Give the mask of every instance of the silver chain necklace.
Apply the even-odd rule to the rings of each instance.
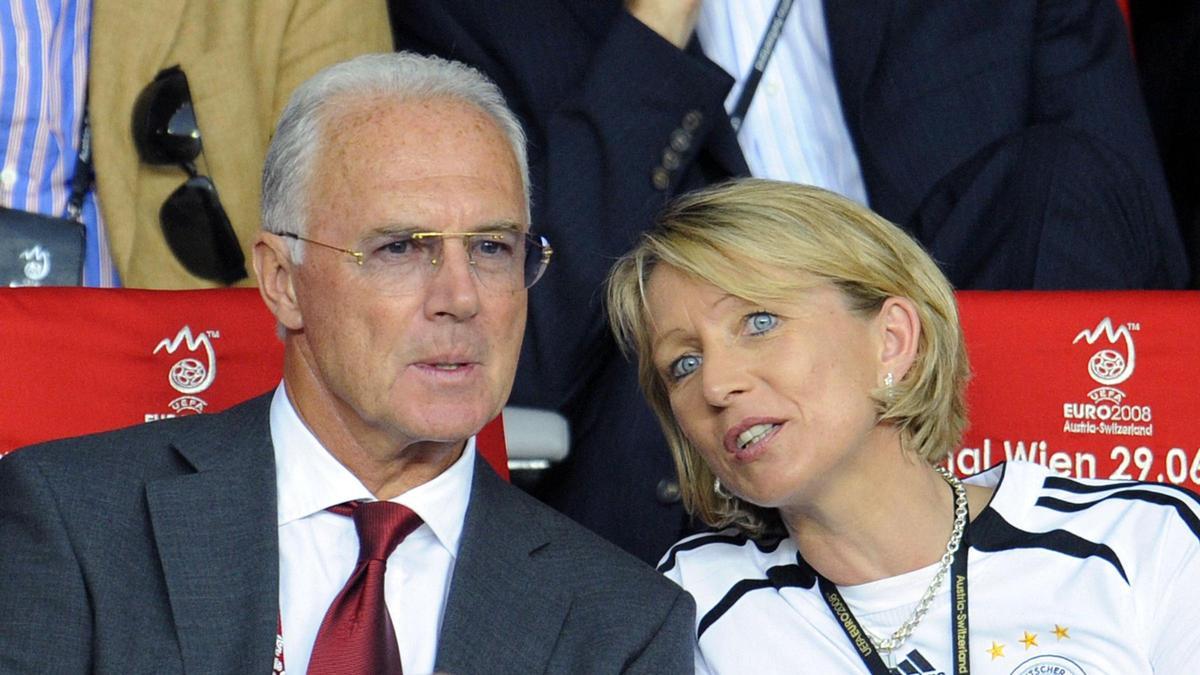
[[[951,487],[954,493],[955,508],[953,529],[950,537],[933,579],[918,602],[911,616],[887,639],[879,640],[868,631],[864,631],[880,654],[887,654],[897,649],[905,643],[925,616],[945,579],[960,546],[967,522],[968,506],[966,491],[961,481],[941,465],[933,467]]]

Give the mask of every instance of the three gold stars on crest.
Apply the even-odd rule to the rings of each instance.
[[[1028,631],[1023,631],[1023,637],[1018,640],[1024,647],[1026,651],[1033,647],[1039,646],[1037,641],[1038,637],[1037,633],[1032,633]],[[991,647],[986,650],[991,656],[992,660],[1005,657],[1004,650],[1006,646],[1004,643],[993,641]],[[1058,642],[1065,639],[1070,639],[1069,628],[1056,624],[1052,631]]]

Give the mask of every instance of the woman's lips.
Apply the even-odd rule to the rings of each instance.
[[[782,425],[782,421],[771,419],[747,419],[730,429],[725,435],[724,444],[725,449],[739,461],[750,461],[762,455],[767,449],[769,442],[778,432]]]

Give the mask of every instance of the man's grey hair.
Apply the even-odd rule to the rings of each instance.
[[[499,88],[478,71],[464,64],[435,57],[403,52],[365,55],[325,68],[296,89],[282,113],[265,160],[262,197],[262,228],[273,233],[291,232],[305,237],[307,230],[307,193],[315,172],[324,133],[340,114],[353,109],[356,101],[377,98],[399,102],[437,98],[452,98],[474,105],[494,120],[508,140],[520,170],[528,220],[529,216],[529,181],[525,135],[519,122],[506,104]],[[292,257],[297,263],[302,259],[302,242],[290,238]]]

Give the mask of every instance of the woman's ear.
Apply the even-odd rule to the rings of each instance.
[[[275,316],[280,325],[290,330],[300,330],[303,326],[302,314],[296,298],[294,278],[296,270],[287,246],[279,236],[264,232],[259,234],[253,249],[253,261],[260,293],[265,303]]]
[[[884,381],[886,374],[892,374],[895,381],[900,381],[910,368],[916,357],[922,329],[919,316],[914,303],[909,299],[902,297],[889,297],[884,302],[876,319],[880,340],[880,362],[881,366],[880,381]]]

